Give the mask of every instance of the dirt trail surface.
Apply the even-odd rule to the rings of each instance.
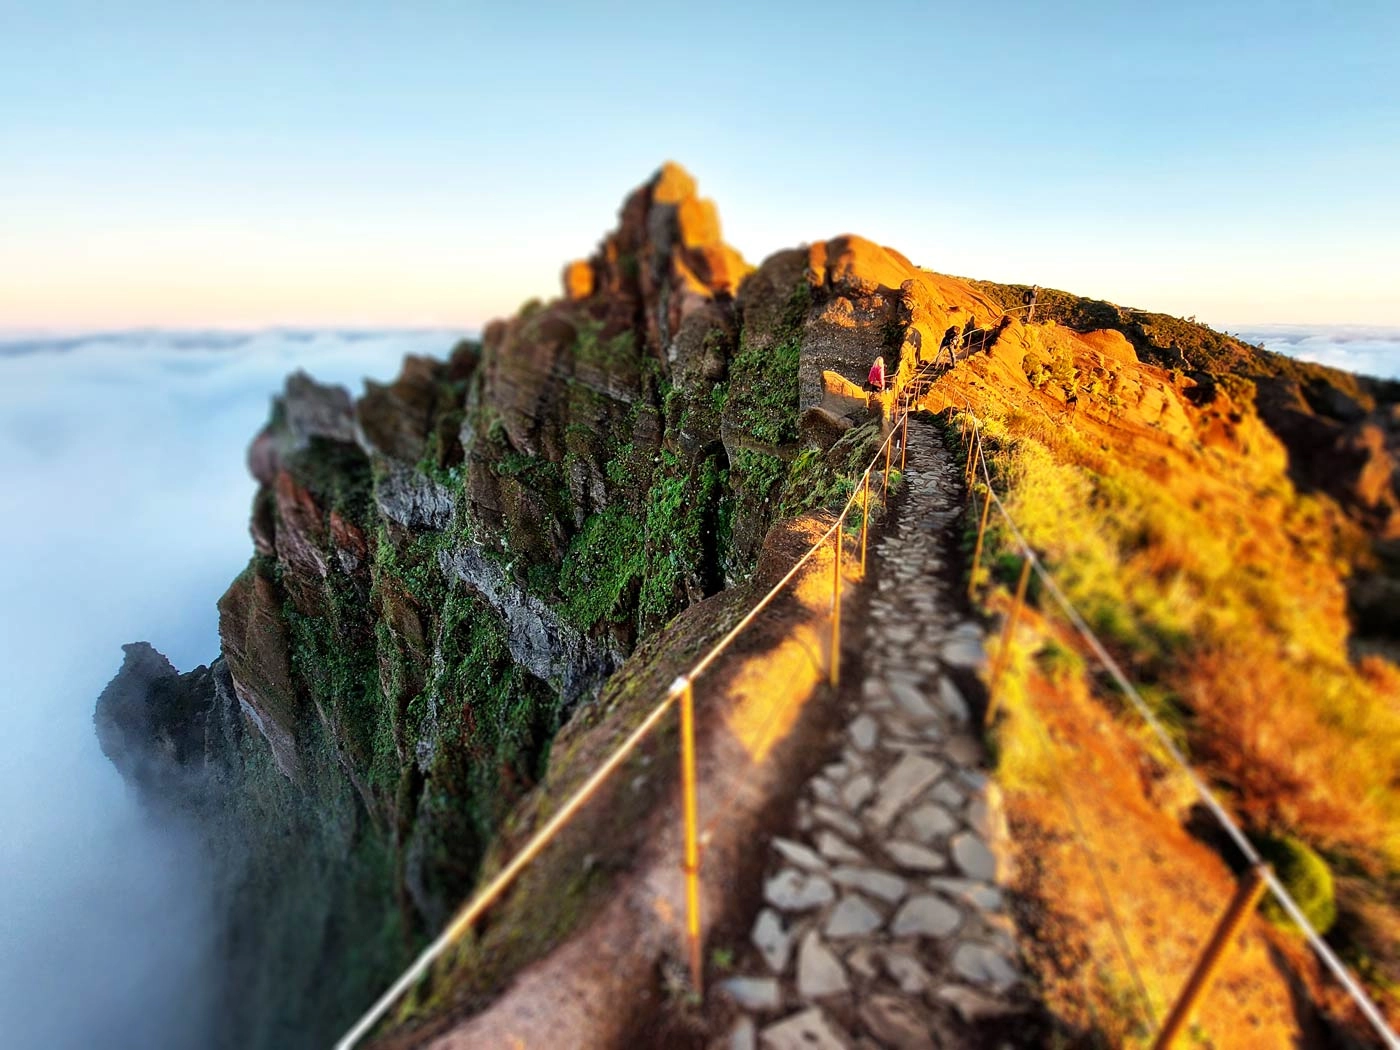
[[[963,496],[960,472],[933,425],[914,421],[911,425],[906,488],[894,521],[870,554],[878,583],[865,625],[864,681],[847,720],[841,756],[805,783],[791,834],[770,841],[762,891],[764,902],[752,927],[753,962],[716,989],[736,1005],[739,1015],[721,1043],[735,1050],[838,1050],[855,1047],[923,1048],[1029,1045],[1028,998],[1000,882],[997,847],[1004,833],[998,794],[986,776],[986,756],[970,721],[969,705],[955,679],[968,684],[985,658],[981,628],[957,615],[944,571]]]

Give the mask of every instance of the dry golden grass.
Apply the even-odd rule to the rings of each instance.
[[[1091,398],[1070,426],[1054,418],[1046,396],[1027,388],[997,360],[986,359],[954,374],[948,402],[967,396],[983,418],[995,483],[1025,535],[1185,749],[1255,836],[1294,836],[1322,853],[1336,874],[1341,917],[1332,939],[1394,1014],[1399,1011],[1400,953],[1381,933],[1400,924],[1400,670],[1377,657],[1349,660],[1345,580],[1366,554],[1365,538],[1329,499],[1297,493],[1286,474],[1286,455],[1247,406],[1193,406],[1152,368],[1122,368],[1154,396],[1178,402],[1157,426],[1139,414],[1097,411]],[[1008,716],[998,732],[1001,778],[1026,827],[1042,822],[1045,835],[1067,827],[1035,783],[1038,760],[1024,739],[1026,697],[1052,697],[1059,707],[1090,679],[1062,672],[1048,677],[1027,653],[1009,684]],[[1100,688],[1096,705],[1113,715],[1115,738],[1159,818],[1178,828],[1188,797],[1165,771],[1135,712]],[[984,564],[995,567],[1003,591],[1015,555],[1008,529],[993,527]],[[1122,783],[1100,794],[1104,820],[1147,819]],[[1170,912],[1189,901],[1189,889],[1147,879],[1140,885],[1156,908]],[[1062,723],[1055,737],[1078,761],[1086,738],[1097,732],[1089,712],[1085,724]],[[1045,900],[1071,898],[1075,876],[1066,869],[1055,877],[1069,880]],[[1062,920],[1098,921],[1087,899]],[[1101,1009],[1111,1008],[1112,994],[1082,992]],[[1313,986],[1314,997],[1339,1007],[1326,985]],[[1077,363],[1089,369],[1093,357],[1082,348]],[[1092,945],[1085,958],[1103,958]]]

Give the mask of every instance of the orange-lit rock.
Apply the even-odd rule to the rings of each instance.
[[[595,275],[592,267],[587,260],[577,260],[565,266],[562,277],[564,294],[567,299],[575,301],[589,298],[595,292]]]

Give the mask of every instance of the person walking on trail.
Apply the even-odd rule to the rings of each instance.
[[[884,392],[886,385],[886,379],[885,362],[883,356],[877,356],[874,361],[869,371],[868,378],[868,385],[874,392]]]
[[[943,336],[934,363],[936,367],[945,349],[947,351],[950,361],[949,368],[956,365],[955,341],[958,337],[959,331],[957,326],[953,325],[946,330]]]
[[[1034,285],[1024,293],[1023,300],[1027,308],[1025,323],[1030,324],[1032,321],[1039,290],[1039,285]]]

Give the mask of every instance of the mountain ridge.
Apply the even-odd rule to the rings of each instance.
[[[501,828],[548,789],[558,733],[589,714],[621,672],[660,658],[645,645],[688,609],[701,636],[721,622],[705,603],[749,579],[783,520],[820,508],[853,482],[891,402],[862,392],[865,369],[884,354],[896,386],[934,358],[950,325],[990,324],[1021,299],[1022,286],[965,281],[918,269],[899,253],[850,234],[775,254],[753,268],[722,241],[717,214],[682,168],[669,164],[624,201],[618,226],[589,258],[564,267],[560,299],[532,303],[456,346],[445,361],[410,357],[393,383],[369,384],[361,397],[293,375],[248,454],[259,487],[252,510],[253,560],[220,601],[221,660],[178,680],[184,705],[161,704],[175,669],[131,657],[98,705],[98,733],[117,766],[149,797],[183,805],[171,771],[189,768],[195,750],[159,744],[191,732],[194,709],[240,729],[203,761],[221,768],[212,835],[224,856],[246,847],[254,862],[230,876],[239,924],[260,932],[244,937],[234,969],[247,974],[277,954],[291,961],[226,1037],[239,1045],[279,1045],[298,1024],[324,1038],[351,1017],[469,891]],[[1009,323],[987,351],[1061,412],[1080,394],[1156,440],[1208,441],[1239,456],[1263,448],[1267,466],[1338,502],[1359,531],[1352,614],[1378,634],[1393,633],[1394,543],[1400,539],[1400,387],[1289,361],[1188,322],[1043,289],[1036,306],[1046,324]],[[245,893],[278,872],[283,896],[315,899],[314,917],[295,930]],[[358,977],[317,983],[337,952],[367,955]],[[327,889],[320,874],[339,865],[346,875]],[[303,856],[289,859],[287,840],[298,835]]]

